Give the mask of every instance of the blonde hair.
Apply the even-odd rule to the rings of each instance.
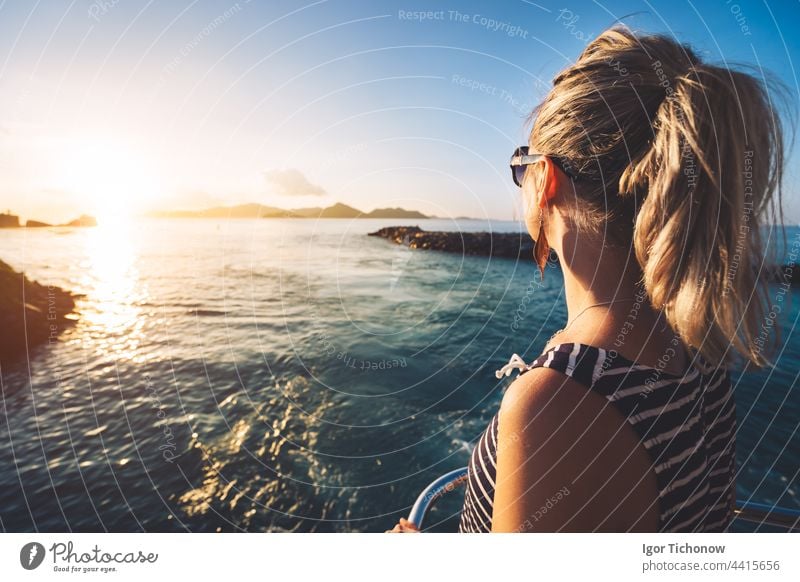
[[[743,72],[703,63],[691,49],[666,36],[638,34],[620,25],[602,33],[585,48],[576,63],[556,76],[552,90],[534,112],[530,143],[534,150],[554,156],[580,177],[575,183],[578,197],[571,219],[580,227],[633,246],[643,277],[643,285],[654,308],[662,309],[672,328],[687,345],[711,362],[727,362],[736,351],[758,367],[766,363],[759,337],[766,312],[766,286],[760,225],[782,223],[780,199],[784,153],[781,123],[768,90],[771,85]]]

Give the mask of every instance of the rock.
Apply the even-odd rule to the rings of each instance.
[[[25,228],[40,228],[57,226],[62,227],[93,227],[97,226],[97,221],[94,217],[87,215],[81,215],[80,217],[69,222],[57,225],[52,224],[36,220],[27,220],[25,224]],[[21,226],[18,216],[5,212],[7,213],[0,213],[0,228],[20,228]]]
[[[0,228],[19,228],[19,217],[10,213],[10,210],[4,213],[0,213]]]
[[[526,233],[501,233],[479,232],[474,233],[426,231],[417,226],[404,227],[399,226],[383,228],[368,235],[386,239],[392,242],[412,248],[427,249],[460,254],[470,256],[487,256],[518,259],[532,256],[533,242]]]
[[[0,335],[0,363],[7,364],[26,355],[26,338],[28,349],[55,339],[66,326],[71,325],[73,320],[69,317],[75,306],[74,296],[60,287],[43,285],[29,279],[22,274],[15,271],[5,262],[0,261]]]

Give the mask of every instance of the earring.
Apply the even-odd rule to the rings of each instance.
[[[540,270],[541,277],[543,280],[544,271],[549,255],[550,247],[545,234],[543,226],[543,209],[540,210],[539,225],[539,233],[538,237],[534,243],[533,254],[534,259]]]

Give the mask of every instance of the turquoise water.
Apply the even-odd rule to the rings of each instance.
[[[472,221],[325,220],[151,221],[81,230],[0,231],[0,257],[35,278],[83,293],[76,325],[63,331],[55,344],[31,351],[28,360],[3,370],[0,424],[0,526],[7,531],[264,531],[381,531],[406,514],[418,491],[439,474],[466,464],[470,445],[497,409],[504,385],[493,374],[516,351],[531,360],[566,318],[559,270],[550,267],[541,286],[531,263],[410,250],[364,235],[385,225],[418,224],[426,229],[514,231],[519,224]],[[800,338],[795,330],[799,302],[793,301],[779,316],[784,329],[779,366],[759,373],[737,374],[739,498],[798,507]],[[459,504],[456,499],[435,512],[444,521]]]

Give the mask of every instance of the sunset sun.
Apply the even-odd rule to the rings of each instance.
[[[81,208],[81,212],[95,216],[102,223],[118,222],[126,220],[144,210],[159,197],[159,185],[156,173],[151,162],[137,150],[119,142],[96,140],[80,140],[63,156],[59,186],[74,196]]]

